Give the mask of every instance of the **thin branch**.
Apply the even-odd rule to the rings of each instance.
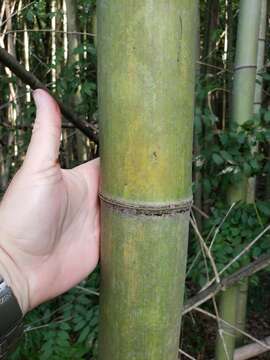
[[[254,337],[246,332],[234,326],[226,321],[222,319],[218,319],[217,316],[216,316],[205,310],[198,307],[197,306],[194,310],[208,316],[209,317],[216,320],[221,322],[225,325],[233,329],[239,333],[252,340],[263,347],[268,350],[270,350],[270,346],[259,340]]]
[[[30,86],[33,90],[38,89],[43,89],[49,93],[49,91],[45,85],[33,74],[25,69],[16,59],[7,52],[4,48],[0,47],[0,61],[7,67],[26,84]],[[81,119],[77,118],[70,110],[67,106],[60,102],[59,100],[55,99],[57,102],[64,117],[72,123],[77,128],[89,138],[97,143],[98,143],[97,129],[93,125],[86,122]],[[55,97],[51,93],[51,96]]]
[[[200,242],[199,240],[201,251],[200,250],[199,255],[202,254],[205,268],[207,279],[208,283],[209,281],[209,272],[207,262],[206,256],[207,250],[205,248],[204,240],[201,241],[201,238],[199,237]],[[190,215],[190,221],[192,225],[194,228],[194,229],[196,233],[196,228],[198,232],[198,227],[196,223],[196,219],[195,218],[193,214],[194,222],[193,224],[192,218]],[[192,212],[191,210],[191,214],[192,216]]]
[[[270,230],[270,225],[268,225],[253,241],[249,244],[233,259],[219,272],[219,276],[220,275],[223,273],[237,261],[255,245],[261,238],[266,233]]]
[[[190,221],[193,228],[201,244],[201,245],[204,249],[210,261],[217,283],[220,283],[220,279],[216,265],[213,257],[211,252],[205,243],[205,242],[199,230],[194,221],[194,218],[191,217]]]
[[[43,29],[26,29],[28,30],[22,29],[15,29],[17,30],[12,30],[6,31],[6,35],[10,34],[28,32],[37,32],[52,33],[52,32],[56,33],[72,35],[82,35],[94,37],[97,35],[95,34],[86,32],[70,31],[71,32],[61,30]],[[0,34],[1,36],[1,31]]]
[[[5,122],[1,122],[0,125],[0,127],[6,128],[7,129],[13,131],[21,130],[26,131],[30,129],[33,129],[33,125],[31,124],[26,124],[18,125],[14,126]],[[67,129],[65,128],[75,129],[76,127],[72,124],[66,123],[62,123],[62,128]]]
[[[201,65],[212,68],[218,70],[222,72],[228,72],[233,74],[233,72],[226,69],[222,67],[217,66],[201,61],[197,61],[196,63],[200,65]]]
[[[270,254],[266,254],[261,256],[253,262],[246,266],[242,268],[233,274],[229,276],[222,279],[220,283],[215,283],[206,289],[197,294],[186,302],[184,306],[182,314],[184,315],[205,302],[210,299],[220,291],[232,286],[240,281],[240,280],[251,276],[270,265]]]
[[[225,331],[220,320],[221,319],[220,317],[218,308],[215,297],[213,297],[213,301],[214,309],[216,314],[217,320],[218,329],[218,333],[222,341],[223,349],[227,360],[230,360],[229,352],[228,351],[228,347],[225,340],[224,335],[224,334],[227,335],[231,336],[233,335],[227,332],[229,331]]]
[[[217,236],[221,228],[225,222],[235,205],[237,203],[233,203],[229,209],[225,216],[222,220],[221,222],[216,229],[214,233],[214,235],[210,245],[209,248],[211,250],[215,242]]]
[[[186,274],[186,278],[188,277],[193,268],[196,264],[201,255],[202,251],[201,249],[201,251],[197,253],[189,268],[187,270]]]
[[[179,353],[182,355],[183,355],[187,358],[191,360],[197,360],[195,358],[183,351],[184,350],[179,349]]]
[[[13,17],[27,8],[34,4],[37,1],[33,1],[31,2],[20,9],[20,10],[13,12],[12,13],[9,17],[6,18],[8,19],[4,19],[6,20],[2,22],[1,26],[2,26],[8,22]]]
[[[82,291],[90,295],[100,296],[100,293],[92,289],[84,288],[86,287],[80,286],[79,285],[75,287],[77,288],[77,289]]]
[[[206,219],[209,219],[209,215],[208,215],[203,211],[199,208],[193,204],[192,206],[192,210],[193,209]]]
[[[33,331],[38,330],[59,324],[72,320],[74,316],[71,316],[71,317],[57,321],[50,322],[50,323],[34,327],[29,327],[24,330],[24,333],[27,333]]]

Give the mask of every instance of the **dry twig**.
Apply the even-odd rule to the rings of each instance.
[[[34,90],[39,88],[49,92],[47,88],[35,75],[28,71],[11,55],[2,47],[0,47],[0,61],[7,67],[26,84],[30,86]],[[98,138],[97,134],[96,129],[93,125],[82,120],[77,117],[72,113],[68,107],[59,101],[60,100],[55,99],[57,102],[64,117],[72,123],[77,128],[89,138],[97,143],[98,143]],[[51,93],[51,96],[55,97]]]

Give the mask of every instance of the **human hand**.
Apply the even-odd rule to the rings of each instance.
[[[94,160],[70,170],[64,170],[60,168],[58,161],[61,131],[61,115],[57,103],[44,90],[35,90],[34,97],[37,109],[36,119],[30,144],[23,165],[11,182],[0,205],[0,274],[12,288],[24,313],[43,302],[64,292],[75,285],[88,275],[96,267],[99,256],[99,244],[100,230],[98,197],[99,177],[99,160]]]

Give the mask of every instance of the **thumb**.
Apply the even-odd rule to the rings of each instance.
[[[33,129],[31,140],[29,145],[24,163],[24,165],[36,171],[42,170],[56,164],[58,160],[61,136],[61,115],[60,110],[55,100],[44,90],[39,89],[34,91],[33,95],[36,107],[36,117]]]

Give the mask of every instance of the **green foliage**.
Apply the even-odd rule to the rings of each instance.
[[[203,236],[207,241],[207,245],[210,249],[216,265],[217,270],[220,271],[232,260],[242,252],[265,228],[270,222],[270,202],[257,201],[256,203],[252,204],[239,203],[235,205],[231,211],[226,207],[222,206],[214,208],[209,219],[205,221]],[[223,277],[236,271],[264,253],[270,252],[270,233],[265,233],[254,246],[242,256],[223,273]],[[197,260],[195,269],[191,274],[191,279],[201,286],[205,285],[207,279],[214,277],[213,269],[209,260],[205,254],[205,261],[202,255]],[[200,250],[199,244],[195,243],[194,255],[190,259],[191,264]]]
[[[223,221],[228,210],[227,198],[226,196],[228,187],[236,185],[244,177],[262,176],[269,171],[269,161],[267,161],[267,154],[261,148],[262,143],[269,142],[270,136],[269,120],[270,116],[269,111],[263,109],[261,113],[249,120],[240,127],[233,125],[229,128],[220,129],[219,119],[207,108],[201,106],[196,108],[195,119],[195,128],[199,141],[202,145],[201,152],[195,162],[195,168],[203,173],[202,184],[203,196],[208,199],[211,207],[211,212],[208,220],[204,220],[202,232],[203,238],[207,240],[208,247],[213,242],[211,249],[212,256],[219,271],[244,249],[264,228],[270,222],[270,203],[257,201],[254,205],[237,204],[220,228],[216,236],[214,237],[215,231]],[[202,254],[198,258],[198,253],[201,249],[196,238],[191,246],[191,256],[189,260],[190,265],[197,258],[196,263],[190,275],[193,281],[200,286],[205,285],[206,281],[214,276],[213,270],[207,256],[203,259]],[[241,257],[239,261],[235,262],[224,275],[232,273],[269,249],[269,236],[265,235],[246,255]],[[197,103],[202,105],[206,90],[199,86]],[[257,280],[253,276],[253,281]]]
[[[79,287],[72,290],[58,298],[41,306],[27,315],[26,320],[24,340],[16,351],[10,358],[13,360],[35,359],[40,360],[68,360],[72,359],[77,360],[85,359],[85,354],[93,360],[97,357],[97,335],[98,313],[98,299],[96,293],[99,281],[99,274],[97,270],[88,279],[81,283]]]
[[[224,127],[219,118],[214,114],[207,101],[209,93],[219,85],[219,79],[214,78],[207,82],[200,81],[197,85],[197,105],[195,113],[195,135],[200,146],[200,153],[196,155],[194,163],[194,170],[202,172],[201,181],[198,185],[202,187],[203,198],[208,200],[209,219],[203,221],[202,234],[209,247],[213,238],[215,230],[222,222],[228,210],[227,195],[228,188],[233,187],[244,178],[263,177],[270,173],[270,168],[268,154],[261,145],[269,143],[270,137],[270,113],[268,109],[262,108],[259,114],[248,120],[241,126],[232,125]],[[261,232],[270,221],[270,202],[258,201],[252,205],[238,204],[221,226],[211,248],[211,253],[219,271],[231,260]],[[193,264],[190,276],[193,281],[200,286],[205,285],[207,279],[214,276],[213,270],[207,256],[198,255],[201,249],[195,234],[191,239],[189,265]],[[235,271],[255,258],[268,251],[270,238],[266,234],[249,252],[238,261],[232,265],[225,275]],[[265,81],[269,78],[267,73],[261,73]],[[198,191],[195,186],[194,192]],[[251,278],[255,281],[256,277]]]
[[[252,177],[265,173],[269,165],[265,154],[261,151],[260,144],[270,140],[270,131],[269,122],[270,116],[269,111],[262,111],[261,115],[249,120],[240,127],[233,125],[228,129],[220,130],[217,127],[217,118],[206,109],[202,116],[201,110],[197,110],[197,114],[195,120],[197,123],[197,131],[200,141],[204,141],[204,145],[200,157],[200,161],[196,162],[198,169],[208,175],[203,179],[203,189],[206,194],[213,195],[213,191],[217,193],[219,198],[224,197],[229,185],[234,185],[242,179],[243,175],[247,177]],[[217,197],[211,199],[217,201]]]

